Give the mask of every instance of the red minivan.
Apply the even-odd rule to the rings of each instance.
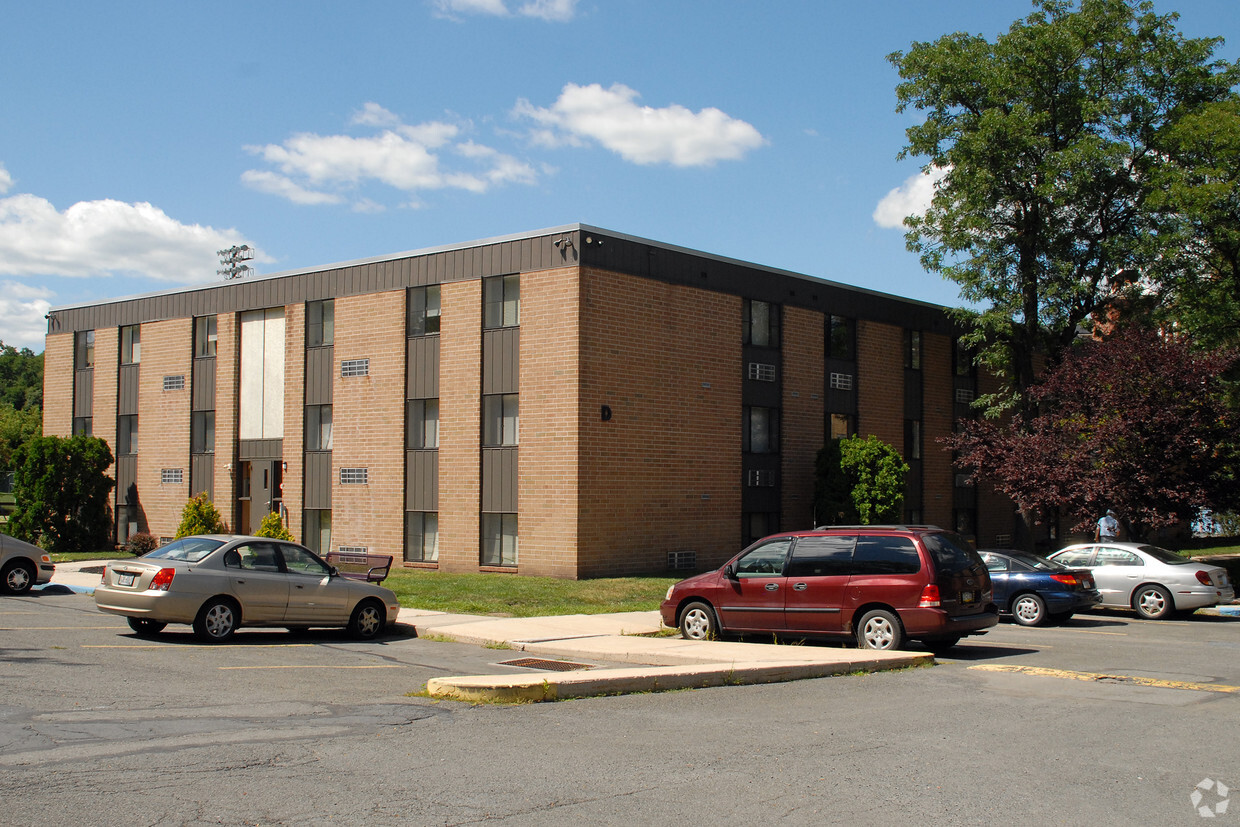
[[[718,570],[691,577],[672,586],[660,608],[664,625],[678,627],[685,638],[696,640],[751,633],[854,639],[862,649],[900,649],[907,640],[919,641],[933,652],[945,651],[967,635],[981,634],[998,623],[998,610],[992,600],[992,588],[986,566],[969,542],[958,535],[933,526],[835,526],[769,536],[752,544]]]

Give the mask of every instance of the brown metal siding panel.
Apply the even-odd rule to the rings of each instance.
[[[192,367],[192,410],[199,411],[214,410],[216,406],[216,358],[201,358],[193,360]]]
[[[282,439],[251,439],[239,441],[239,459],[244,460],[271,459],[277,460],[282,458]]]
[[[517,484],[518,448],[495,448],[482,451],[481,511],[491,513],[513,513],[517,511]]]
[[[132,494],[135,502],[139,502],[136,486],[136,456],[121,456],[116,458],[116,487],[115,491],[117,504],[122,506],[126,504]]]
[[[92,417],[93,403],[93,370],[75,371],[74,382],[74,417]]]
[[[428,450],[406,451],[407,461],[406,488],[406,511],[438,512],[438,451]]]
[[[484,331],[482,381],[484,394],[518,393],[519,384],[519,329],[514,328]]]
[[[439,396],[438,380],[439,370],[440,337],[434,336],[409,338],[407,346],[407,399],[433,399]]]
[[[306,452],[305,457],[305,463],[304,508],[312,510],[326,510],[331,508],[332,454],[329,450],[325,452]]]
[[[214,500],[214,454],[195,454],[191,456],[190,469],[190,490],[194,496],[205,491]]]
[[[314,347],[306,350],[305,387],[305,404],[310,405],[331,404],[333,397],[332,390],[334,363],[334,347]]]
[[[138,414],[138,401],[139,365],[121,365],[118,374],[118,387],[117,410],[118,415]]]

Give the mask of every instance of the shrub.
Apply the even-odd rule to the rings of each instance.
[[[125,548],[127,552],[136,556],[143,556],[158,547],[158,538],[146,532],[138,532],[131,535],[126,543]]]
[[[226,533],[227,529],[219,512],[209,498],[205,491],[187,501],[182,513],[182,519],[175,538],[180,538],[193,535]]]
[[[15,474],[13,491],[17,506],[5,528],[13,535],[55,553],[93,551],[106,546],[112,526],[109,495],[116,482],[105,473],[115,460],[106,442],[99,438],[80,435],[68,438],[53,436],[31,438],[14,452]]]
[[[263,518],[259,528],[255,534],[255,536],[294,541],[294,538],[284,525],[281,517],[277,512],[272,512]]]

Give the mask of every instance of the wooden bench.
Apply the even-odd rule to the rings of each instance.
[[[341,577],[375,583],[381,583],[389,574],[393,559],[391,555],[377,555],[348,552],[329,552],[324,556],[327,563],[336,568]]]

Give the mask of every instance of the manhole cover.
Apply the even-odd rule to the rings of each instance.
[[[590,669],[592,665],[579,663],[533,658],[521,658],[498,663],[498,665],[519,667],[561,672]]]

